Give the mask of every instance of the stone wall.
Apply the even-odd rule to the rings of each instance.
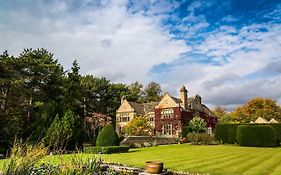
[[[175,137],[166,137],[160,136],[162,137],[156,136],[128,136],[124,138],[124,139],[121,143],[121,145],[124,145],[132,147],[143,147],[160,145],[175,144],[177,143],[177,138]]]

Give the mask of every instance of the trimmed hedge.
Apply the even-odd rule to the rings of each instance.
[[[215,130],[215,135],[216,139],[222,143],[227,144],[233,144],[237,143],[236,139],[236,135],[237,131],[236,133],[237,127],[240,125],[238,124],[217,124]]]
[[[273,147],[277,146],[277,141],[274,129],[272,126],[268,125],[240,125],[237,129],[237,141],[240,146],[244,146],[263,147]]]
[[[271,125],[274,129],[277,141],[278,147],[280,145],[281,139],[281,124],[271,124]]]
[[[84,149],[84,153],[88,153],[99,154],[99,153],[104,154],[121,153],[123,153],[128,152],[129,148],[128,146],[109,146],[105,147],[97,146],[95,147],[85,147]]]
[[[253,126],[251,125],[260,126],[272,126],[274,130],[277,139],[277,143],[280,144],[281,140],[281,125],[280,123],[274,124],[220,124],[220,123],[216,125],[215,131],[215,135],[216,139],[222,143],[227,144],[233,144],[237,143],[236,139],[237,131],[237,127],[241,125],[248,125]]]
[[[111,124],[110,124],[108,125],[107,125],[102,129],[97,138],[96,142],[96,146],[118,146],[119,144],[119,138],[116,132]]]

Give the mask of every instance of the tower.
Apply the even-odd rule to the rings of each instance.
[[[185,109],[189,108],[188,107],[188,101],[187,92],[188,92],[185,87],[186,86],[182,86],[182,88],[180,90],[180,98],[182,102],[182,107]]]

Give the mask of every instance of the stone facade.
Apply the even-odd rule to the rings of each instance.
[[[165,137],[147,136],[128,136],[124,138],[125,139],[121,142],[121,146],[122,145],[133,147],[143,147],[147,146],[146,144],[147,142],[150,146],[163,145],[172,144],[176,144],[178,140],[176,138],[172,137]]]
[[[123,98],[119,108],[116,113],[116,130],[119,135],[123,135],[123,129],[130,120],[137,116],[141,116],[148,117],[150,122],[154,129],[154,135],[177,136],[181,134],[183,128],[194,116],[198,116],[204,119],[207,124],[207,126],[210,130],[214,129],[217,119],[210,109],[203,104],[202,103],[201,98],[198,94],[197,96],[188,98],[188,92],[184,86],[180,90],[180,98],[172,97],[168,92],[163,96],[160,102],[153,102],[149,103],[141,104],[130,102]]]

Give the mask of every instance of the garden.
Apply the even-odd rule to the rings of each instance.
[[[130,149],[129,153],[109,154],[100,154],[99,157],[106,162],[112,162],[131,166],[144,168],[146,160],[161,160],[164,164],[164,168],[179,172],[201,173],[214,174],[255,174],[279,175],[281,172],[281,148],[266,148],[246,147],[242,147],[234,145],[200,145],[200,146],[185,144],[172,145],[160,146],[145,148]],[[46,163],[50,162],[53,164],[58,164],[62,161],[70,163],[75,155],[85,160],[93,158],[93,154],[83,154],[72,154],[59,156],[55,155],[45,157],[42,161]],[[0,160],[0,171],[3,171],[3,165],[6,160]]]
[[[194,117],[183,133],[187,136],[188,143],[182,144],[152,146],[139,148],[130,148],[127,146],[119,146],[120,139],[111,125],[106,125],[99,134],[96,141],[96,146],[85,146],[84,149],[70,154],[63,154],[67,152],[50,152],[50,148],[43,145],[45,144],[30,145],[20,140],[14,143],[9,159],[0,160],[0,169],[5,175],[13,174],[17,175],[26,174],[50,175],[61,174],[78,174],[89,175],[95,172],[99,174],[120,174],[121,172],[112,171],[111,169],[104,169],[105,165],[125,165],[131,167],[135,167],[144,169],[146,161],[160,161],[164,163],[164,168],[169,171],[180,174],[184,174],[188,173],[195,174],[270,174],[281,174],[281,155],[280,138],[281,124],[217,124],[216,130],[215,134],[216,138],[206,133],[206,129],[204,120],[198,117]]]

